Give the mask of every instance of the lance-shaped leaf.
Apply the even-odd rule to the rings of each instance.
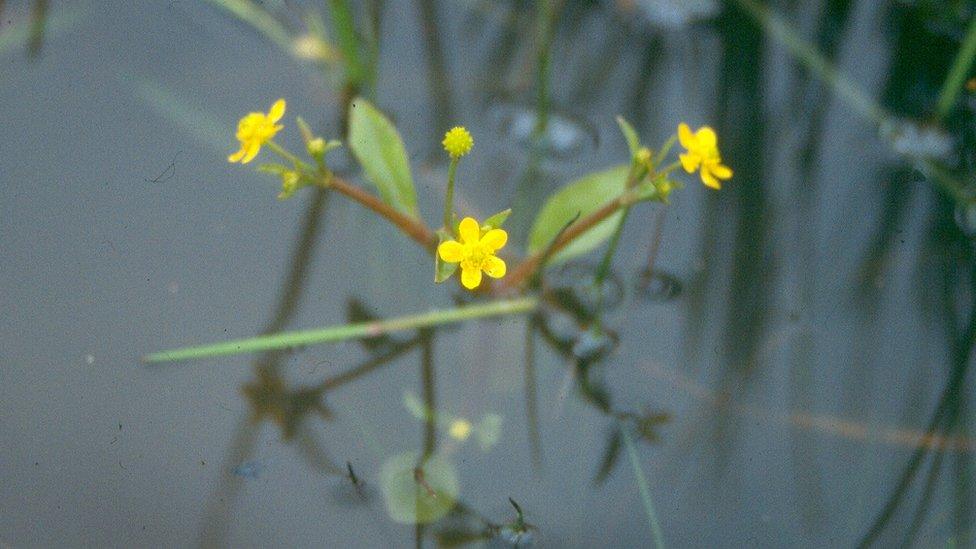
[[[366,174],[367,178],[374,184],[385,202],[404,213],[413,217],[418,217],[415,190],[406,149],[400,136],[392,122],[364,98],[355,98],[350,106],[349,121],[349,147]]]
[[[565,186],[550,196],[536,218],[529,237],[528,249],[529,253],[537,253],[545,249],[569,221],[579,214],[581,220],[624,192],[629,169],[628,165],[621,165],[606,170],[589,174]],[[558,263],[591,251],[611,236],[622,214],[617,212],[583,234],[550,258],[548,263]]]

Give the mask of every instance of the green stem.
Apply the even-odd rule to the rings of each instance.
[[[311,166],[310,166],[296,156],[285,149],[273,141],[267,141],[266,146],[285,160],[290,162],[295,166],[303,170],[311,171]]]
[[[654,544],[656,548],[661,549],[665,548],[662,530],[658,521],[650,494],[648,483],[640,464],[636,449],[628,429],[624,426],[621,430],[628,454],[636,479],[643,505],[651,527]]]
[[[443,217],[444,228],[449,232],[453,234],[452,220],[455,180],[459,158],[452,157],[448,170],[446,194],[445,197]]]
[[[142,362],[153,363],[213,357],[280,349],[376,336],[388,333],[454,323],[486,317],[526,313],[535,310],[539,302],[534,296],[515,299],[495,301],[445,310],[434,310],[429,312],[389,319],[292,332],[287,332],[225,342],[153,353],[144,357]]]
[[[976,56],[976,17],[969,24],[967,32],[960,49],[947,76],[939,96],[936,111],[937,119],[943,119],[951,110],[963,88],[967,74]]]

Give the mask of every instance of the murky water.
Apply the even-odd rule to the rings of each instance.
[[[209,2],[49,1],[45,36],[32,58],[24,50],[32,1],[0,2],[0,92],[5,134],[0,141],[0,304],[0,546],[259,546],[400,547],[489,537],[497,547],[530,541],[540,547],[653,546],[655,534],[637,475],[642,475],[663,543],[675,547],[973,546],[973,342],[975,329],[972,206],[953,202],[929,161],[961,182],[972,181],[973,96],[941,124],[931,122],[936,97],[973,9],[963,2],[775,2],[771,4],[891,116],[919,122],[886,134],[833,84],[814,77],[735,3],[632,2],[563,2],[552,47],[550,139],[543,148],[532,144],[536,46],[532,2],[384,2],[376,102],[397,122],[414,165],[422,215],[439,219],[445,166],[438,141],[450,125],[465,124],[475,136],[476,148],[460,169],[461,208],[480,216],[513,206],[511,252],[520,253],[535,210],[550,192],[579,175],[625,160],[628,154],[613,117],[624,114],[649,143],[661,143],[681,121],[716,126],[736,178],[714,193],[690,179],[667,208],[643,204],[629,217],[614,267],[601,292],[579,281],[600,261],[598,253],[551,275],[547,305],[539,315],[480,321],[440,330],[270,354],[146,366],[138,358],[156,350],[377,316],[390,317],[454,305],[454,286],[430,284],[430,256],[352,203],[311,191],[279,203],[277,181],[226,161],[238,117],[280,98],[326,136],[339,136],[341,98],[319,69],[271,46],[264,37]],[[414,483],[437,495],[425,507],[399,496]],[[267,2],[295,21],[306,2]],[[408,466],[436,447],[436,462],[419,473]],[[291,126],[283,142],[298,148]]]

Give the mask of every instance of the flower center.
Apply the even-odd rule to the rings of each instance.
[[[462,268],[467,269],[482,269],[488,258],[492,255],[490,250],[485,246],[479,242],[465,245],[464,255],[464,259],[462,263]]]

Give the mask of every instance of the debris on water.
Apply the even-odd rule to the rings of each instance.
[[[93,365],[95,361],[95,357],[91,354],[87,354],[86,356],[85,354],[85,361],[87,365]]]
[[[953,148],[953,141],[949,134],[939,127],[925,124],[913,120],[901,119],[894,119],[882,124],[880,130],[881,135],[890,142],[895,151],[901,154],[915,158],[936,159],[945,160],[951,155]]]
[[[544,134],[537,136],[538,112],[533,106],[509,100],[502,100],[497,104],[492,113],[502,134],[527,148],[538,147],[548,156],[563,158],[580,154],[588,149],[595,148],[597,140],[595,131],[586,123],[568,114],[555,110],[549,110]]]
[[[683,288],[682,282],[675,276],[665,271],[658,269],[642,272],[639,278],[637,287],[638,293],[644,300],[652,302],[666,302],[675,299],[681,292]]]
[[[239,477],[247,479],[257,479],[264,470],[264,465],[257,461],[252,460],[244,462],[233,469],[233,474]]]

